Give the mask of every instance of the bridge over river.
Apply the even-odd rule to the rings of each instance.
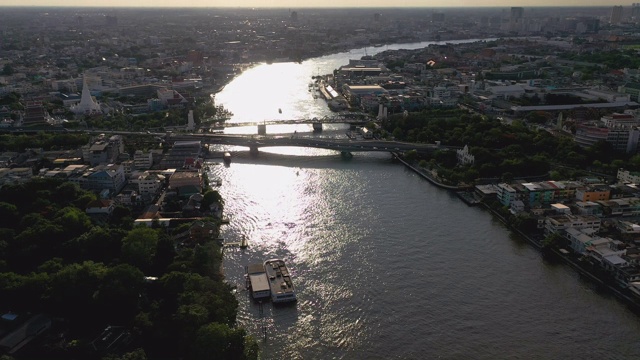
[[[192,141],[196,140],[211,144],[218,144],[249,147],[252,151],[256,151],[262,147],[279,147],[283,146],[298,147],[310,147],[327,149],[345,152],[372,151],[391,152],[397,151],[400,152],[415,150],[419,153],[429,153],[439,149],[447,149],[447,147],[440,146],[433,144],[423,144],[381,140],[362,140],[344,139],[316,138],[289,136],[224,135],[218,134],[173,134],[169,137],[169,141]]]
[[[238,127],[244,126],[277,125],[308,124],[320,125],[323,124],[339,124],[337,123],[349,124],[353,126],[358,125],[363,125],[375,120],[371,115],[365,113],[353,112],[341,112],[331,116],[325,116],[320,118],[304,119],[275,119],[250,122],[236,122],[214,121],[202,124],[200,128],[207,128],[205,127],[215,128]]]

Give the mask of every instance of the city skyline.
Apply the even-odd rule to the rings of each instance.
[[[559,1],[547,0],[517,0],[513,1],[491,0],[481,0],[470,2],[454,2],[443,0],[435,0],[427,2],[423,0],[406,0],[389,7],[389,1],[377,0],[366,1],[360,0],[330,0],[320,1],[314,0],[308,1],[303,4],[296,0],[273,0],[269,1],[255,0],[240,0],[233,2],[220,1],[192,0],[182,3],[169,0],[141,0],[132,5],[130,1],[122,0],[96,0],[89,3],[85,0],[70,0],[66,1],[58,0],[1,0],[0,6],[31,7],[105,7],[122,8],[131,7],[178,8],[201,7],[214,8],[218,7],[229,8],[322,8],[344,8],[363,7],[363,3],[369,8],[391,8],[414,7],[432,8],[481,7],[510,7],[514,6],[531,7],[560,7],[567,6],[574,7],[607,6],[621,5],[629,8],[634,1],[617,1],[613,2],[605,0],[563,0]]]

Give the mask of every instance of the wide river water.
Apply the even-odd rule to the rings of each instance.
[[[212,159],[209,177],[223,180],[219,190],[226,202],[225,212],[232,217],[229,225],[223,225],[223,237],[230,242],[246,236],[249,241],[248,249],[225,248],[224,269],[227,281],[238,286],[239,323],[259,340],[263,359],[640,359],[640,319],[615,298],[601,292],[567,266],[546,262],[539,253],[480,208],[470,208],[449,192],[436,188],[383,153],[357,153],[347,161],[334,151],[297,148],[261,149],[257,156],[250,156],[244,148],[233,148],[233,162],[227,167]],[[301,64],[287,63],[259,65],[240,74],[215,99],[234,113],[233,122],[325,116],[331,114],[322,100],[315,100],[307,89],[312,75],[327,73],[366,53],[359,49],[309,60]],[[291,271],[299,300],[293,306],[275,307],[267,301],[261,309],[244,289],[244,266],[276,257],[285,259]],[[298,136],[344,137],[346,126],[329,126],[320,134],[314,134],[308,125],[268,126],[268,133],[294,133]],[[256,134],[254,127],[236,127],[226,132]],[[423,47],[429,43],[388,46],[389,49]],[[368,54],[388,48],[366,48]]]

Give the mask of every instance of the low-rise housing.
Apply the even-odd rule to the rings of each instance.
[[[596,231],[600,229],[601,222],[600,218],[589,215],[574,215],[565,214],[561,215],[549,216],[545,219],[545,234],[547,235],[557,233],[561,235],[569,228],[584,229],[590,229]]]
[[[576,190],[575,195],[575,199],[579,201],[584,202],[605,201],[610,199],[611,189],[607,186],[603,184],[598,185],[592,185],[582,188]]]
[[[603,214],[607,216],[635,216],[640,215],[640,199],[636,198],[621,198],[619,199],[613,199],[606,201],[598,201],[597,203],[601,205],[603,209]]]
[[[631,171],[621,168],[619,168],[617,174],[617,178],[618,182],[627,184],[628,183],[636,184],[640,184],[640,172],[635,171]]]

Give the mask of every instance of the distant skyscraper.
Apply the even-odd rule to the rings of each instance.
[[[377,22],[379,22],[381,18],[381,14],[379,13],[374,13],[373,18],[374,16],[374,21]]]
[[[292,21],[294,21],[294,22],[298,20],[298,15],[297,11],[292,11],[290,16]]]
[[[511,9],[509,26],[511,31],[517,31],[522,29],[524,10],[522,7],[512,7]]]
[[[632,6],[631,12],[631,16],[636,19],[640,19],[640,3],[633,3]]]
[[[617,24],[621,23],[623,15],[623,6],[613,6],[611,11],[610,22],[612,24]]]
[[[511,7],[511,18],[510,16],[511,21],[522,19],[524,14],[524,8],[520,7]]]

